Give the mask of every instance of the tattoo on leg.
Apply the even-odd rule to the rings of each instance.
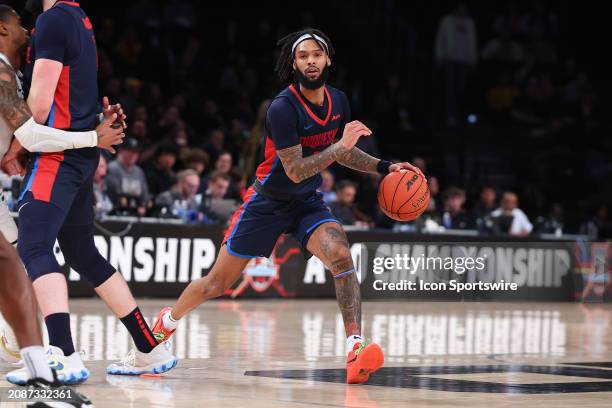
[[[357,335],[361,334],[361,300],[359,284],[355,273],[343,277],[335,280],[335,287],[337,300],[342,314],[345,327],[346,336],[357,334]]]
[[[351,258],[347,258],[345,259],[341,259],[336,261],[332,261],[330,266],[330,270],[333,275],[335,275],[346,271],[353,268],[353,262]]]
[[[333,258],[334,246],[339,245],[343,247],[350,248],[346,237],[343,231],[338,229],[338,227],[331,227],[327,226],[329,227],[325,227],[324,233],[321,239],[320,244],[321,249],[325,257],[329,259]]]

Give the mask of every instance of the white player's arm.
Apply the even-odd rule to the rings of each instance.
[[[27,102],[32,114],[32,116],[37,123],[42,124],[47,120],[54,98],[55,92],[63,67],[62,62],[44,58],[35,60],[32,75],[32,80]]]
[[[54,152],[87,147],[94,147],[100,144],[97,130],[82,132],[70,132],[41,125],[36,123],[26,102],[18,96],[15,73],[11,66],[0,60],[0,114],[5,120],[10,130],[25,149],[31,152]],[[105,136],[122,132],[108,129],[108,124],[103,124],[96,128]],[[120,143],[120,138],[116,139],[119,135],[111,141]]]

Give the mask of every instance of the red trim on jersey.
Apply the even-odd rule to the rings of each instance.
[[[61,163],[64,159],[64,152],[58,153],[41,153],[38,163],[38,167],[30,189],[35,199],[47,202],[50,202],[51,195],[53,186]]]
[[[86,18],[82,18],[82,21],[84,25],[87,30],[92,30],[93,28],[93,27],[88,17],[84,17]]]
[[[251,187],[247,190],[243,204],[239,208],[239,209],[235,211],[231,219],[229,226],[224,235],[223,242],[224,244],[231,234],[235,227],[246,205],[251,199],[254,193],[253,187]]]
[[[303,106],[310,117],[321,126],[325,126],[329,120],[332,112],[332,100],[326,87],[324,85],[324,93],[327,98],[328,102],[328,111],[325,120],[321,120],[319,117],[314,114],[298,92],[293,85],[290,85],[289,88],[291,90],[298,100]]]
[[[274,143],[270,137],[266,137],[266,140],[264,156],[264,162],[260,163],[256,170],[256,177],[262,181],[265,177],[269,175],[270,171],[272,170],[272,166],[276,158],[276,151]]]
[[[69,129],[71,125],[71,117],[69,105],[70,101],[70,66],[64,66],[60,75],[54,97],[55,110],[53,124],[52,122],[52,127],[60,129]]]
[[[59,4],[63,3],[72,6],[80,7],[80,4],[76,2],[65,1],[61,0],[63,1],[58,1],[54,4]]]

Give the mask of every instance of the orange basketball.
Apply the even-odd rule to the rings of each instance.
[[[402,170],[398,172],[392,172],[385,176],[379,185],[378,196],[378,202],[381,209],[388,217],[398,221],[411,221],[417,218],[427,209],[430,198],[429,188],[426,179],[422,176],[410,170]]]

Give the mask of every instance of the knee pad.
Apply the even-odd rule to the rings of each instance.
[[[110,278],[116,271],[100,254],[94,244],[93,229],[93,224],[88,225],[70,226],[63,227],[58,238],[59,244],[67,264],[90,282],[94,288],[100,286]]]

